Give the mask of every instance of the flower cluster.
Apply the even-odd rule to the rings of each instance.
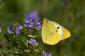
[[[42,53],[42,56],[52,56],[52,54],[50,53],[46,53],[44,50]]]
[[[7,30],[10,35],[13,31],[13,27],[10,25],[7,29]]]
[[[28,43],[34,45],[35,46],[39,45],[38,44],[35,39],[34,39],[27,40]]]
[[[25,27],[27,27],[29,31],[31,28],[36,28],[34,29],[39,30],[41,27],[39,20],[38,13],[36,11],[32,11],[32,12],[27,13],[24,19],[25,25]]]
[[[17,24],[17,26],[15,30],[16,35],[17,34],[20,34],[20,31],[23,27],[19,24]]]
[[[23,27],[19,24],[18,23],[15,29],[13,28],[14,27],[10,25],[7,29],[8,33],[10,34],[14,31],[16,35],[17,34],[20,34],[20,31]]]
[[[36,11],[33,11],[26,14],[25,16],[24,21],[25,24],[24,25],[25,27],[23,27],[18,23],[13,25],[11,25],[7,28],[7,30],[9,34],[12,34],[13,33],[14,34],[14,37],[19,37],[20,39],[17,40],[18,43],[20,41],[19,45],[24,44],[25,45],[25,48],[26,50],[25,51],[26,53],[30,53],[31,54],[32,53],[33,56],[33,53],[38,52],[38,51],[41,51],[41,49],[36,49],[35,47],[37,47],[38,46],[38,42],[36,41],[36,38],[38,36],[34,35],[32,32],[34,32],[30,30],[33,30],[33,29],[40,30],[41,26],[39,21],[38,13]],[[49,53],[46,53],[45,51],[40,52],[40,54],[35,55],[38,56],[38,55],[42,55],[42,56],[52,56],[52,54]],[[21,49],[23,47],[23,45],[22,46],[20,46]],[[24,35],[25,32],[27,35]],[[19,35],[19,36],[16,36],[16,35]],[[21,36],[23,36],[22,38]],[[27,38],[25,38],[26,36]],[[28,38],[31,37],[31,38]],[[27,31],[27,30],[29,30]],[[28,37],[28,36],[30,36]],[[30,39],[28,40],[28,39]],[[30,32],[29,32],[30,31]],[[35,32],[35,31],[34,31]],[[15,33],[15,34],[14,34]],[[20,33],[21,33],[21,34]],[[20,35],[19,34],[20,34]],[[23,35],[22,34],[23,34]],[[13,36],[13,35],[12,35]],[[16,40],[16,39],[15,39]],[[15,41],[16,42],[16,41]],[[26,41],[27,41],[27,42]],[[27,55],[26,56],[27,56]]]

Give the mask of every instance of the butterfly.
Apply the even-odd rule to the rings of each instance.
[[[49,19],[44,18],[42,26],[42,39],[44,43],[50,45],[54,45],[60,42],[60,41],[70,37],[71,35],[71,33],[65,28],[59,24],[53,21],[47,20]]]

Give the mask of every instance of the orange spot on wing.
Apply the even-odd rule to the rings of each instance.
[[[51,35],[54,35],[53,31],[52,33],[51,31]]]
[[[58,30],[55,31],[58,32]]]
[[[46,27],[48,27],[48,24],[46,24]]]

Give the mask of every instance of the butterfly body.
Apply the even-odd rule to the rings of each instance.
[[[71,35],[69,31],[57,23],[49,20],[48,19],[44,19],[42,26],[42,38],[43,42],[50,45],[54,45],[58,43],[58,42],[62,40],[70,37]]]

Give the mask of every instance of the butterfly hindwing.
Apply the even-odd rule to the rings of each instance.
[[[48,44],[53,45],[59,42],[59,34],[60,33],[56,32],[56,28],[54,24],[51,24],[53,23],[48,20],[44,19],[42,29],[42,39],[44,43]]]

